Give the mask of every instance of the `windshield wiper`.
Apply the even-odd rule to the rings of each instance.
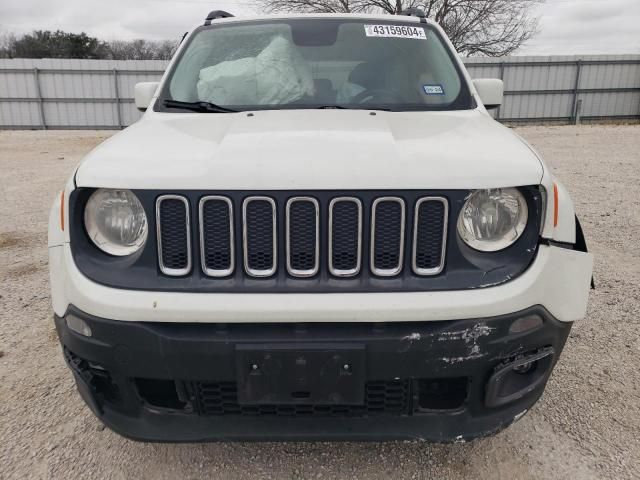
[[[227,113],[238,112],[235,110],[220,106],[206,101],[188,102],[173,100],[168,99],[164,101],[164,106],[168,108],[180,108],[194,111],[198,112],[211,113]]]
[[[349,107],[342,106],[338,105],[326,105],[322,106],[318,106],[314,108],[321,109],[349,109]]]

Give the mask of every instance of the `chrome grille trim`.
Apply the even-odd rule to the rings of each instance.
[[[328,261],[330,274],[337,277],[351,277],[356,275],[361,271],[362,255],[362,239],[363,217],[363,208],[361,200],[355,197],[342,196],[331,199],[329,206],[328,244]],[[333,265],[333,211],[335,204],[340,202],[352,202],[356,204],[358,209],[358,236],[356,258],[356,268],[346,270],[342,269],[335,269]]]
[[[402,271],[404,258],[404,251],[405,247],[404,243],[405,231],[405,202],[401,197],[386,196],[377,198],[373,202],[371,210],[371,226],[370,249],[370,269],[373,274],[379,276],[388,277],[397,275]],[[375,241],[376,211],[378,205],[383,202],[395,202],[399,204],[401,208],[400,229],[400,237],[398,257],[398,264],[395,268],[389,269],[380,269],[375,266]]]
[[[443,197],[437,197],[431,196],[429,197],[423,197],[417,200],[415,207],[412,249],[412,270],[416,275],[425,276],[429,276],[436,275],[442,272],[444,268],[446,255],[449,209],[448,201]],[[442,237],[442,245],[440,257],[440,263],[437,267],[428,269],[418,268],[416,259],[417,255],[418,227],[419,215],[420,207],[424,202],[442,202],[444,207]]]
[[[243,241],[243,252],[244,268],[246,273],[251,276],[260,278],[272,276],[277,271],[277,228],[276,205],[275,201],[271,197],[263,196],[252,196],[244,199],[242,207]],[[273,260],[272,267],[268,269],[250,269],[249,264],[247,216],[247,206],[254,201],[265,201],[271,204],[272,210],[272,252]]]
[[[169,276],[183,276],[187,274],[191,271],[192,263],[191,240],[190,210],[187,198],[179,195],[174,195],[168,194],[159,196],[156,201],[156,230],[157,238],[158,260],[159,267],[162,273]],[[171,199],[181,201],[185,206],[185,216],[186,220],[185,224],[187,244],[187,265],[185,268],[177,269],[166,267],[163,262],[162,247],[161,212],[161,205],[163,201]]]
[[[297,196],[289,199],[286,204],[286,264],[288,273],[292,276],[304,278],[305,277],[311,277],[317,274],[319,270],[320,242],[320,232],[319,203],[315,198],[306,196]],[[312,269],[304,270],[294,269],[291,264],[290,239],[290,206],[296,202],[309,202],[313,204],[315,209],[315,255],[314,268]]]
[[[201,267],[204,274],[211,277],[225,277],[231,275],[235,269],[235,247],[234,224],[234,213],[232,201],[228,197],[216,195],[210,195],[201,198],[199,202],[199,229],[200,245]],[[209,269],[206,264],[204,230],[204,210],[205,204],[209,201],[223,201],[228,205],[229,219],[230,264],[228,269]]]

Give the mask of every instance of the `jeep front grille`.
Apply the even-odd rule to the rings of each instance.
[[[190,273],[192,264],[191,237],[199,239],[199,263],[204,277],[229,277],[237,274],[237,265],[242,265],[241,273],[250,278],[268,278],[282,272],[293,278],[329,277],[344,278],[358,277],[362,273],[363,263],[374,277],[395,277],[403,273],[418,276],[436,275],[444,269],[449,209],[447,199],[437,196],[415,197],[409,202],[401,196],[375,196],[366,204],[357,196],[338,196],[320,201],[314,195],[292,196],[284,200],[262,195],[247,196],[240,199],[223,195],[206,195],[200,198],[194,216],[197,220],[197,231],[191,233],[188,197],[179,195],[162,195],[156,202],[159,265],[162,272],[170,276],[182,276]]]

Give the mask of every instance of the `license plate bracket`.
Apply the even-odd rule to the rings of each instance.
[[[256,405],[260,404],[277,405],[311,404],[326,405],[364,405],[365,363],[365,347],[361,344],[339,344],[319,343],[304,345],[298,344],[244,344],[236,345],[236,365],[238,401],[240,405]]]

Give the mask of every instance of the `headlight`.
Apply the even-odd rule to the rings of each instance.
[[[493,252],[501,250],[513,244],[522,234],[527,224],[528,212],[526,201],[522,194],[515,188],[505,188],[503,189],[477,190],[472,193],[465,203],[459,216],[457,226],[458,234],[467,245],[474,249],[485,252]]]
[[[126,256],[134,253],[142,247],[147,239],[148,227],[147,219],[143,208],[137,197],[130,190],[99,189],[92,194],[85,207],[84,216],[85,226],[89,236],[96,246],[108,254],[119,256]]]

